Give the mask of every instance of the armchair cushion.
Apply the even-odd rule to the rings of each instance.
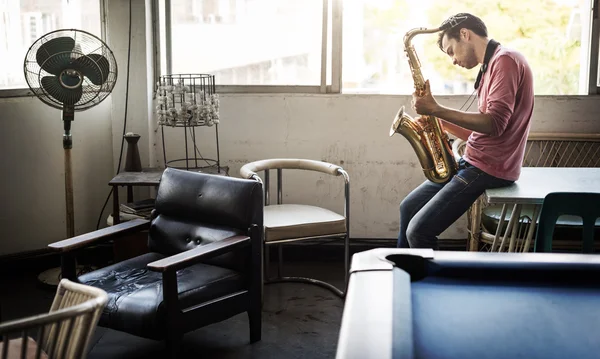
[[[163,302],[162,274],[145,268],[147,264],[165,257],[161,254],[152,252],[83,275],[78,278],[82,283],[103,289],[108,293],[109,297],[107,305],[99,321],[99,325],[126,332],[151,339],[159,339],[165,336],[166,321],[165,317],[166,313]],[[247,288],[247,280],[241,273],[227,268],[201,263],[176,271],[177,278],[180,309],[209,301]]]
[[[293,204],[282,204],[265,206],[264,211],[265,242],[269,242],[295,238],[340,234],[346,233],[346,221],[344,216],[330,210],[316,206]]]

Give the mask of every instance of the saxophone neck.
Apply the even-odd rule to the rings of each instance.
[[[422,34],[426,34],[435,33],[442,30],[440,27],[436,28],[432,28],[418,27],[420,28],[415,28],[408,31],[404,36],[404,42],[405,48],[407,48],[412,47],[411,43],[412,39],[413,38],[417,35]]]
[[[425,86],[425,82],[420,69],[420,62],[417,55],[413,45],[411,43],[413,37],[420,34],[426,34],[435,33],[442,30],[442,28],[427,28],[421,27],[419,28],[415,28],[407,32],[404,37],[404,48],[409,61],[409,65],[410,65],[415,88],[418,92],[424,91]]]

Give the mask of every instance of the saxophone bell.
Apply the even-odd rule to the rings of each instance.
[[[404,112],[405,107],[403,106],[402,106],[397,113],[392,123],[392,125],[389,131],[389,135],[390,137],[394,135],[394,134],[398,132],[398,128],[400,125],[402,121],[411,120],[412,120],[409,115]]]

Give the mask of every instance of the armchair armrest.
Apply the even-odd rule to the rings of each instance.
[[[146,229],[150,227],[150,221],[143,219],[136,219],[122,223],[116,225],[91,232],[50,244],[47,246],[59,252],[68,252],[76,249],[85,247],[93,243],[105,241],[125,235]]]
[[[212,257],[233,250],[233,249],[250,243],[250,237],[246,236],[237,235],[189,250],[178,254],[149,263],[147,266],[151,271],[163,272],[177,270],[189,266],[209,257]]]

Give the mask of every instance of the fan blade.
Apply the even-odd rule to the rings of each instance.
[[[36,53],[36,60],[38,64],[43,69],[49,73],[58,76],[65,66],[69,64],[71,60],[70,58],[71,52],[75,45],[75,39],[68,37],[57,37],[42,44]]]
[[[81,99],[82,95],[82,86],[72,89],[68,89],[63,87],[60,83],[58,78],[54,76],[44,76],[41,81],[42,88],[48,93],[48,95],[65,105],[74,105]]]
[[[81,72],[85,76],[90,79],[91,82],[96,85],[101,85],[107,80],[110,68],[107,58],[101,55],[97,54],[89,54],[91,55],[82,56],[80,57],[72,63],[72,67]]]
[[[100,85],[98,84],[103,84],[108,78],[110,70],[110,65],[108,59],[104,56],[97,54],[90,54],[89,57],[93,59],[102,71],[102,77],[101,82],[97,83],[93,81],[90,77],[90,79],[94,84]],[[84,71],[84,75],[87,76],[87,75]]]

